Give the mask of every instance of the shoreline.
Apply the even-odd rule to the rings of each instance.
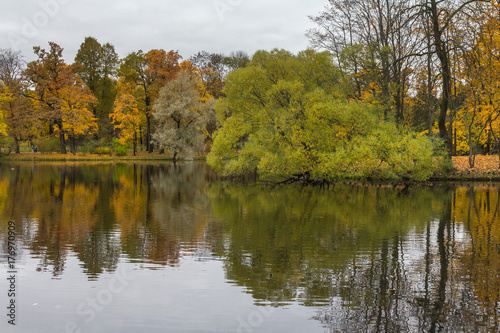
[[[118,156],[106,155],[86,154],[78,153],[74,155],[70,153],[66,154],[54,153],[42,153],[22,152],[19,154],[12,153],[8,155],[0,157],[0,163],[7,162],[98,162],[108,163],[119,162],[173,162],[172,158],[165,154],[160,154],[156,152],[150,153],[142,151],[135,156]],[[455,170],[445,173],[437,173],[430,177],[426,182],[432,182],[451,181],[449,182],[462,181],[500,182],[500,174],[499,159],[497,155],[477,155],[474,168],[470,168],[468,164],[468,156],[454,156],[452,159]],[[206,160],[203,158],[196,158],[192,160],[201,161]],[[186,160],[178,160],[178,162],[182,162]]]
[[[116,156],[107,154],[105,155],[77,153],[75,156],[71,153],[64,154],[56,153],[42,153],[22,152],[18,154],[12,153],[8,155],[0,157],[0,162],[57,162],[109,162],[132,161],[173,161],[173,159],[166,154],[152,153],[141,151],[135,156],[128,155],[124,156]]]

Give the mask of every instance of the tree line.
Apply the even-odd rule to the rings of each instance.
[[[138,146],[150,152],[154,149],[167,149],[175,158],[178,153],[188,155],[210,138],[215,128],[213,113],[213,101],[220,96],[225,75],[230,71],[243,66],[250,60],[247,54],[241,51],[226,55],[202,51],[185,61],[178,52],[155,49],[145,53],[140,50],[120,59],[112,44],[102,44],[92,37],[87,37],[80,47],[72,64],[67,64],[63,58],[63,47],[53,42],[49,42],[49,49],[33,47],[37,59],[26,64],[22,54],[8,49],[0,50],[0,134],[16,153],[20,153],[20,142],[29,141],[31,145],[48,145],[54,138],[58,139],[58,150],[65,155],[68,146],[73,153],[90,144],[93,148],[115,144],[115,148],[133,146],[134,155]],[[176,108],[169,104],[174,99],[179,102]],[[169,131],[174,131],[175,138],[168,136]]]
[[[286,50],[258,51],[250,57],[243,52],[233,52],[229,56],[202,51],[186,60],[176,51],[155,50],[134,52],[120,60],[111,44],[101,44],[93,37],[86,38],[71,65],[64,63],[61,46],[49,42],[50,50],[34,47],[37,60],[25,65],[21,54],[8,50],[0,51],[0,103],[2,111],[0,133],[11,138],[17,153],[20,141],[52,142],[58,137],[61,154],[69,146],[73,153],[91,145],[113,145],[116,152],[124,148],[166,151],[175,159],[185,156],[206,155],[210,164],[222,174],[233,175],[254,172],[271,177],[278,176],[320,181],[332,178],[369,177],[426,179],[435,167],[433,161],[441,141],[447,156],[469,153],[472,168],[476,153],[500,152],[499,50],[500,6],[497,1],[463,0],[355,0],[330,0],[324,11],[310,18],[317,26],[306,33],[312,48],[294,55]]]
[[[495,148],[500,155],[498,114],[499,105],[497,89],[498,79],[499,41],[498,37],[500,5],[498,1],[464,0],[330,0],[328,5],[322,13],[311,18],[318,26],[307,32],[313,46],[330,51],[339,67],[345,70],[350,89],[350,97],[357,100],[371,98],[383,105],[385,118],[391,118],[401,126],[408,126],[420,132],[434,133],[445,141],[449,154],[470,154],[470,166],[474,167],[474,157],[477,152],[489,153]]]

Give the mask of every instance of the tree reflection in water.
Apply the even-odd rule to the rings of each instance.
[[[281,189],[267,192],[257,188],[232,187],[226,188],[214,185],[209,190],[215,216],[225,227],[230,240],[218,246],[218,252],[225,258],[228,278],[241,285],[247,286],[257,302],[269,302],[280,305],[296,302],[309,306],[321,306],[315,317],[331,332],[358,331],[383,332],[418,331],[426,332],[445,331],[477,331],[479,326],[488,331],[498,331],[498,318],[499,304],[498,283],[500,263],[499,187],[416,187],[409,190],[371,186],[365,187],[353,187],[337,186],[334,190],[322,191],[314,189],[299,190]]]
[[[207,220],[206,216],[208,201],[203,194],[206,181],[211,175],[205,165],[200,163],[176,164],[125,164],[87,165],[66,163],[33,165],[28,163],[13,166],[1,165],[0,170],[0,198],[6,199],[0,204],[2,221],[15,220],[32,256],[40,258],[39,270],[50,270],[55,278],[62,274],[70,251],[76,254],[89,278],[97,278],[102,272],[115,270],[120,257],[166,265],[177,265],[181,251],[188,251],[198,243],[203,235],[203,225]],[[6,239],[2,237],[1,241],[5,243]]]
[[[272,189],[255,185],[248,186],[214,182],[214,175],[203,163],[157,164],[118,164],[100,165],[27,163],[12,165],[0,164],[0,242],[5,248],[7,220],[15,220],[19,236],[30,256],[39,260],[39,270],[50,271],[56,279],[63,274],[69,256],[75,256],[90,279],[98,278],[103,272],[115,270],[122,259],[156,267],[182,266],[181,258],[186,255],[223,262],[227,281],[242,287],[253,296],[255,303],[279,306],[298,304],[316,309],[315,318],[330,332],[356,331],[387,332],[410,331],[434,332],[445,331],[499,331],[500,225],[500,186],[481,185],[396,188],[380,186],[356,186],[338,185],[327,190],[290,186]]]

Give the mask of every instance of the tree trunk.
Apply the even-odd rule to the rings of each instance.
[[[487,133],[487,140],[485,150],[484,149],[484,154],[489,155],[490,155],[491,149],[491,133],[489,130]]]
[[[151,123],[150,116],[147,115],[147,125],[146,142],[146,146],[148,153],[152,153],[153,149],[152,145],[151,144]]]
[[[456,155],[457,139],[457,131],[458,130],[454,129],[453,140],[453,152],[452,150],[453,156],[456,156],[457,154]]]
[[[451,156],[456,156],[456,146],[454,141],[453,140],[453,133],[457,131],[455,130],[454,125],[454,115],[450,114],[448,118],[449,126],[447,130],[448,130],[448,137],[450,141],[450,152]]]
[[[498,139],[493,130],[491,122],[489,123],[490,129],[490,133],[491,133],[497,150],[497,154],[499,159],[499,169],[500,167],[500,143]]]
[[[146,109],[147,129],[146,138],[146,146],[148,153],[152,153],[153,152],[153,148],[151,142],[151,116],[150,112],[151,106],[151,99],[148,93],[147,89],[145,89],[145,93],[146,97],[145,99]]]
[[[500,167],[500,145],[497,141],[497,153],[499,160],[499,169]]]
[[[476,114],[476,107],[477,107],[476,103],[474,105],[472,118],[469,124],[468,125],[468,135],[469,155],[469,166],[470,168],[474,168],[475,160],[475,154],[474,147],[475,149],[475,144],[473,141],[473,127],[474,121]],[[476,102],[476,98],[475,101]]]
[[[64,134],[62,131],[59,135],[60,141],[60,152],[61,154],[65,154],[67,153],[65,143],[66,145],[65,141]]]
[[[442,80],[443,86],[442,99],[440,105],[440,111],[438,119],[438,123],[439,133],[440,137],[444,139],[451,155],[452,149],[452,144],[451,139],[448,134],[446,126],[446,121],[447,113],[449,106],[449,102],[451,94],[451,75],[449,67],[448,59],[447,55],[443,53],[442,56],[439,57],[441,61]]]
[[[427,118],[428,117],[427,121],[429,136],[433,136],[433,115],[435,110],[433,100],[433,83],[432,60],[432,55],[431,53],[432,49],[432,45],[431,41],[430,32],[426,30],[427,54],[427,87],[426,106],[428,110]]]
[[[432,27],[434,39],[433,41],[437,55],[440,61],[442,82],[442,97],[440,105],[440,110],[438,120],[439,135],[445,142],[448,148],[448,151],[451,156],[452,150],[452,142],[451,137],[448,133],[446,127],[446,122],[447,112],[449,108],[451,93],[451,72],[449,60],[449,55],[445,44],[442,39],[443,32],[440,25],[442,21],[439,16],[440,13],[437,4],[437,0],[430,0],[430,12],[432,23]]]
[[[136,154],[136,151],[137,137],[136,131],[134,129],[133,142],[133,155],[135,158]]]
[[[469,153],[469,166],[470,168],[474,168],[475,164],[475,158],[476,156],[473,148],[471,147],[470,146]]]
[[[19,141],[17,137],[14,137],[15,145],[15,152],[16,154],[20,154],[20,152]]]

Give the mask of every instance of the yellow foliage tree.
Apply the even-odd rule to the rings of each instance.
[[[2,107],[0,110],[0,135],[7,135],[7,131],[8,127],[5,121],[4,109]],[[0,93],[0,106],[4,104],[5,103],[9,103],[12,98],[12,94],[10,94],[8,89],[6,86],[3,91],[3,92]]]
[[[474,167],[475,157],[478,146],[486,144],[488,133],[495,139],[500,157],[499,137],[500,133],[498,126],[500,115],[500,60],[498,52],[500,45],[500,22],[498,18],[500,13],[500,7],[497,3],[484,12],[480,22],[481,26],[480,32],[475,37],[473,47],[468,52],[464,52],[464,65],[461,70],[462,82],[467,83],[462,88],[466,98],[465,102],[457,115],[457,125],[460,124],[466,138],[469,151],[469,161],[470,167]]]
[[[118,95],[114,105],[114,112],[109,115],[114,125],[115,130],[119,132],[119,140],[122,145],[129,142],[133,142],[133,155],[136,156],[137,138],[137,133],[139,129],[145,122],[145,113],[140,112],[136,98],[124,89],[123,88]]]
[[[79,78],[76,85],[69,85],[63,88],[60,93],[61,105],[62,120],[65,125],[65,129],[67,136],[71,139],[72,147],[72,153],[76,155],[76,147],[75,140],[76,136],[92,133],[96,133],[98,129],[97,120],[92,111],[92,106],[98,102],[89,89]]]

